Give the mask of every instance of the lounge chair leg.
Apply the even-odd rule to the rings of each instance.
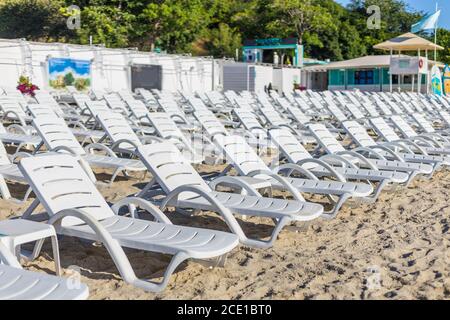
[[[350,194],[345,194],[341,196],[340,196],[333,209],[333,210],[326,212],[322,215],[322,218],[327,219],[334,219],[337,215],[340,209],[343,205],[351,196]]]
[[[11,199],[11,195],[8,188],[7,184],[4,178],[2,177],[0,177],[0,193],[3,199],[6,200]]]
[[[416,177],[419,173],[418,171],[415,171],[411,172],[411,173],[407,182],[406,183],[406,187],[409,187],[412,182]]]
[[[372,196],[367,197],[362,199],[363,202],[366,203],[375,203],[383,190],[390,182],[388,179],[386,179],[380,182],[372,195]]]

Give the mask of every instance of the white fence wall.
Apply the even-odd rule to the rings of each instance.
[[[87,46],[52,43],[52,44],[28,42],[19,40],[12,40],[0,39],[0,86],[7,87],[15,87],[21,74],[30,76],[35,84],[48,90],[47,59],[51,57],[67,57],[85,60],[92,60],[92,88],[98,90],[112,90],[131,89],[131,76],[129,66],[134,63],[139,64],[151,64],[162,65],[163,71],[163,90],[174,92],[180,90],[191,92],[196,91],[209,91],[219,86],[220,78],[218,63],[209,58],[194,57],[177,55],[169,55],[118,49],[111,49]]]

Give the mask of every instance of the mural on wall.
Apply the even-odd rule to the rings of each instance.
[[[56,89],[64,89],[68,87],[75,87],[79,91],[87,91],[91,86],[91,61],[85,60],[79,60],[67,58],[48,58],[49,87]]]
[[[443,89],[442,86],[442,80],[441,73],[438,66],[435,65],[432,69],[431,72],[431,81],[432,91],[435,95],[442,96]]]
[[[447,96],[450,96],[450,66],[448,65],[446,65],[443,72],[443,79],[444,91]]]

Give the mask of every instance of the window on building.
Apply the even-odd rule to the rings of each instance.
[[[355,84],[358,85],[373,85],[374,83],[374,71],[372,70],[365,70],[363,71],[356,71],[355,74]]]

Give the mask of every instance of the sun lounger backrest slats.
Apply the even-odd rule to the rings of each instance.
[[[177,148],[171,142],[163,142],[139,147],[137,152],[141,160],[151,173],[166,194],[168,194],[180,186],[189,185],[196,186],[210,193],[211,190],[194,168],[185,159]],[[186,192],[180,195],[179,199],[188,199],[196,196],[190,192]]]
[[[426,133],[435,133],[435,130],[431,124],[423,115],[418,113],[411,114],[414,119],[419,125],[422,130]]]
[[[78,155],[81,156],[86,154],[85,150],[81,146],[63,119],[55,117],[38,117],[33,119],[33,125],[36,130],[43,140],[45,144],[48,149],[52,150],[58,147],[66,147],[70,149]]]
[[[293,118],[297,123],[303,126],[307,125],[310,121],[311,123],[312,118],[308,116],[301,110],[297,107],[293,106],[290,106],[287,110],[287,111]]]
[[[19,165],[21,171],[30,183],[33,190],[50,216],[68,209],[78,209],[92,216],[94,219],[99,220],[114,216],[114,214],[102,196],[78,162],[73,156],[65,155],[58,155],[46,156],[42,156],[30,157],[22,159]],[[63,226],[73,225],[83,223],[79,219],[70,217],[63,220]]]
[[[269,134],[274,144],[279,148],[281,152],[287,159],[291,163],[296,163],[303,160],[313,158],[309,153],[290,131],[285,129],[274,129],[269,131]],[[303,166],[308,169],[316,167],[315,163],[310,165],[311,166],[305,165]]]
[[[357,122],[355,121],[349,121],[342,123],[343,127],[350,136],[354,142],[356,142],[359,146],[364,147],[369,147],[376,146],[377,144],[370,136],[365,128]]]
[[[335,153],[345,151],[345,149],[336,139],[326,127],[322,124],[311,124],[307,126],[312,134],[321,145],[328,153]]]
[[[388,142],[394,142],[400,140],[400,138],[398,135],[391,126],[389,126],[383,118],[374,118],[369,120],[375,130],[381,137]]]
[[[200,124],[202,128],[206,133],[208,136],[213,138],[218,135],[228,135],[228,133],[226,129],[223,125],[211,111],[207,110],[199,110],[195,112],[194,111],[194,116]]]
[[[126,140],[130,141],[138,146],[142,145],[140,140],[129,124],[124,117],[120,114],[109,112],[107,113],[101,113],[97,115],[97,118],[102,127],[105,131],[109,138],[113,143],[122,140]]]
[[[0,107],[4,115],[5,114],[9,112],[14,112],[18,117],[23,119],[23,118],[27,117],[27,115],[20,104],[18,103],[13,103],[7,102],[9,103],[0,103]],[[8,115],[11,117],[13,117],[12,113]]]
[[[237,108],[233,110],[235,111],[234,112],[237,117],[246,130],[250,130],[249,131],[257,129],[260,130],[264,130],[264,129],[259,122],[256,117],[252,112],[238,108]]]
[[[90,112],[93,116],[96,116],[101,113],[112,113],[113,111],[108,107],[107,103],[103,100],[99,101],[89,101],[85,103],[85,104]]]
[[[440,115],[441,117],[444,121],[446,126],[449,127],[450,127],[450,114],[446,111],[440,111]]]
[[[42,117],[58,117],[60,116],[55,113],[54,109],[47,105],[39,104],[29,104],[27,108],[33,118]]]
[[[171,137],[176,137],[184,141],[187,139],[177,126],[173,120],[172,120],[168,114],[164,113],[148,113],[148,118],[152,125],[155,129],[160,137],[167,139]]]
[[[407,138],[412,138],[417,136],[417,134],[413,128],[400,116],[396,115],[398,116],[393,116],[390,118],[392,122],[403,135]]]
[[[256,153],[247,143],[243,137],[237,136],[219,136],[214,140],[220,148],[225,154],[229,162],[233,163],[235,165],[235,169],[239,172],[240,175],[247,175],[251,172],[257,170],[261,170],[265,171],[269,170],[267,166],[263,161]]]
[[[146,117],[149,113],[149,112],[145,105],[142,101],[136,100],[132,99],[134,100],[127,100],[127,104],[133,115],[135,117],[140,120],[141,118]]]
[[[260,111],[269,124],[273,126],[279,126],[288,124],[287,120],[282,118],[280,114],[271,106],[266,106],[268,107],[264,107],[260,108]]]

